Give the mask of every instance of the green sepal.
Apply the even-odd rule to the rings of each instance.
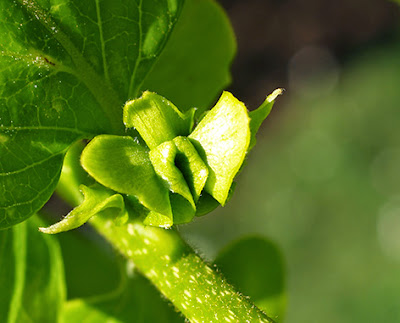
[[[81,163],[84,169],[99,183],[117,192],[134,196],[138,199],[141,204],[151,211],[163,214],[168,217],[172,218],[172,212],[169,199],[169,192],[167,187],[165,187],[154,170],[150,160],[148,150],[135,141],[132,137],[128,137],[109,135],[100,135],[93,139],[82,152]]]
[[[196,213],[195,215],[200,217],[209,213],[216,209],[220,205],[218,201],[214,199],[211,195],[205,192],[203,192],[200,197],[196,206]]]
[[[218,207],[220,206],[220,203],[216,200],[209,194],[203,191],[196,205],[196,212],[195,216],[199,217],[207,214],[213,211]],[[230,188],[226,202],[230,202],[229,201],[233,195],[236,186],[236,182],[233,182]]]
[[[196,207],[194,207],[184,198],[180,195],[175,193],[170,193],[170,198],[173,215],[173,220],[174,224],[181,224],[188,223],[192,221],[195,215],[196,211]]]
[[[193,125],[194,115],[194,109],[190,110],[184,114],[174,105],[169,101],[163,97],[155,93],[145,91],[141,97],[137,99],[129,101],[125,104],[123,115],[123,122],[127,128],[135,128],[151,150],[164,142],[169,141],[180,135],[185,136],[189,134]]]
[[[208,169],[189,140],[185,137],[179,136],[170,141],[161,144],[149,152],[150,159],[157,174],[164,180],[170,191],[170,200],[173,216],[173,223],[178,224],[190,222],[193,218],[196,212],[196,207],[195,205],[206,182],[208,174]],[[159,214],[149,214],[144,223],[153,225],[157,222],[157,226],[168,226],[169,224],[163,216]]]
[[[203,161],[199,155],[197,151],[189,139],[185,137],[180,136],[173,139],[173,141],[179,151],[175,159],[175,162],[182,173],[191,191],[194,201],[197,202],[202,191],[206,183],[208,177],[209,171],[207,165]]]
[[[277,97],[283,93],[284,89],[278,88],[269,95],[267,97],[263,103],[255,110],[249,112],[250,122],[250,129],[251,135],[250,142],[248,150],[249,152],[253,148],[256,143],[256,135],[263,121],[267,118],[271,111],[275,101]]]
[[[157,227],[168,228],[175,224],[179,224],[188,223],[192,221],[195,215],[196,209],[190,204],[191,203],[179,194],[170,192],[170,202],[172,210],[173,216],[170,216],[159,213],[153,211],[149,211],[146,215],[143,221],[143,224]]]
[[[163,180],[167,184],[169,189],[172,193],[176,193],[180,195],[188,201],[192,206],[195,210],[195,204],[192,195],[188,186],[180,170],[176,166],[175,161],[178,151],[177,147],[173,141],[169,141],[161,144],[155,148],[151,149],[149,155],[150,159],[155,171]]]
[[[152,211],[150,211],[146,216],[143,221],[143,224],[156,227],[166,228],[166,229],[171,227],[174,223],[172,215],[166,215]]]
[[[84,171],[80,163],[80,157],[85,146],[85,144],[81,139],[72,145],[68,150],[65,156],[62,169],[60,178],[56,188],[56,192],[58,196],[59,196],[71,206],[76,206],[82,203],[84,198],[80,189],[80,185],[83,184],[86,186],[90,186],[96,183],[95,182],[92,177],[88,176],[87,172]]]
[[[245,105],[228,92],[223,92],[217,104],[204,117],[189,137],[203,159],[209,167],[209,175],[205,187],[205,191],[214,197],[221,205],[225,204],[233,180],[240,168],[244,160],[250,141],[249,117]]]
[[[84,196],[82,204],[75,208],[64,218],[60,221],[46,228],[43,227],[39,228],[39,231],[50,234],[54,234],[71,230],[79,227],[86,223],[91,217],[100,214],[106,214],[114,217],[118,224],[122,224],[127,221],[129,217],[127,212],[125,209],[125,204],[122,195],[116,193],[95,183],[91,188],[84,185],[80,185],[80,189]]]

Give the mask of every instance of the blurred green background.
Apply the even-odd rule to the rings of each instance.
[[[277,87],[284,87],[288,90],[277,102],[258,137],[258,144],[249,156],[246,166],[237,180],[238,184],[232,199],[227,205],[191,224],[179,227],[182,234],[207,258],[212,260],[220,249],[231,241],[244,235],[256,234],[271,240],[280,247],[287,267],[288,306],[285,322],[400,322],[400,41],[400,10],[394,3],[382,1],[271,1],[228,1],[221,1],[231,18],[238,37],[238,57],[233,66],[234,81],[231,90],[252,109],[262,102],[264,96]]]

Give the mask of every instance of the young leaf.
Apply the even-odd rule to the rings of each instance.
[[[197,115],[209,108],[218,95],[231,81],[230,66],[236,51],[236,40],[231,24],[223,9],[215,0],[186,0],[180,18],[177,23],[166,46],[159,59],[144,81],[141,90],[151,90],[169,99],[184,112],[193,107],[197,108]]]
[[[271,111],[275,101],[277,97],[283,93],[283,89],[278,88],[269,95],[267,97],[260,107],[253,111],[249,112],[250,122],[250,127],[251,135],[250,144],[248,150],[249,152],[253,148],[256,143],[256,135],[262,123],[268,116]]]
[[[193,114],[194,110],[189,110],[187,114],[183,114],[173,104],[163,97],[155,93],[145,91],[140,98],[127,102],[124,108],[123,119],[124,123],[127,128],[135,128],[151,150],[164,142],[171,140],[177,136],[182,135],[188,135],[193,124]]]
[[[285,275],[285,270],[281,253],[279,249],[271,241],[256,237],[248,237],[235,242],[222,250],[215,261],[215,263],[221,270],[229,281],[235,285],[242,292],[246,295],[250,296],[252,301],[260,308],[270,315],[270,317],[279,322],[283,321],[286,306]]]
[[[1,0],[0,5],[0,101],[0,228],[5,228],[22,221],[41,208],[53,192],[58,180],[64,155],[69,145],[81,138],[90,138],[99,133],[123,133],[120,108],[127,99],[135,97],[142,81],[158,57],[174,25],[182,6],[182,0],[144,1],[104,0],[100,1],[76,0],[67,1],[19,0]]]
[[[246,107],[229,92],[223,92],[221,97],[213,109],[210,110],[189,136],[192,142],[209,168],[209,175],[204,190],[214,197],[221,205],[225,204],[233,179],[243,163],[250,141],[250,136],[249,119]]]
[[[158,177],[152,165],[149,157],[148,150],[141,146],[130,137],[115,136],[109,135],[101,135],[94,138],[83,151],[81,161],[83,168],[97,181],[101,184],[117,192],[134,196],[138,199],[141,204],[150,210],[168,217],[172,220],[172,213],[169,198],[169,192]]]
[[[112,214],[116,221],[126,221],[128,217],[122,195],[118,194],[99,185],[95,185],[91,187],[86,187],[85,185],[81,185],[81,190],[84,196],[84,200],[81,205],[75,208],[64,218],[60,221],[46,228],[42,227],[38,230],[44,233],[53,234],[71,230],[79,227],[86,223],[91,217],[101,213],[106,213],[107,211]]]
[[[5,323],[26,322],[57,322],[65,299],[65,291],[62,258],[58,244],[54,237],[43,235],[37,231],[37,227],[44,224],[35,216],[26,222],[0,232],[0,321]]]

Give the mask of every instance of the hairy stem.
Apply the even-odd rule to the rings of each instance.
[[[255,306],[245,297],[236,291],[216,270],[205,263],[181,238],[176,231],[146,226],[139,221],[129,221],[126,225],[118,226],[111,220],[95,216],[90,222],[107,240],[127,258],[133,261],[137,269],[153,283],[165,297],[169,299],[191,322],[210,322],[214,321],[229,322],[273,322],[268,316]]]

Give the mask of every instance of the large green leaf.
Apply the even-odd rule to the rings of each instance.
[[[236,51],[236,43],[234,34],[228,18],[222,8],[213,0],[186,0],[179,20],[164,50],[156,64],[143,83],[142,89],[156,92],[174,102],[180,109],[185,111],[192,107],[198,108],[200,113],[211,106],[214,100],[231,81],[230,66]]]
[[[37,231],[37,227],[44,224],[37,217],[33,217],[29,221],[0,232],[0,321],[9,323],[20,322],[57,322],[65,297],[63,267],[60,249],[54,237],[41,234]]]
[[[248,237],[235,242],[227,247],[220,253],[215,262],[230,282],[246,295],[250,296],[252,301],[272,318],[280,322],[283,320],[286,306],[285,275],[285,271],[281,253],[277,247],[272,242],[256,237]]]
[[[80,138],[90,138],[96,134],[108,132],[121,133],[123,128],[122,119],[122,107],[124,102],[135,97],[142,81],[162,50],[180,12],[182,0],[143,1],[107,0],[84,1],[77,0],[1,0],[0,5],[0,223],[0,228],[5,228],[22,221],[41,208],[53,192],[58,180],[64,155],[69,145]]]

